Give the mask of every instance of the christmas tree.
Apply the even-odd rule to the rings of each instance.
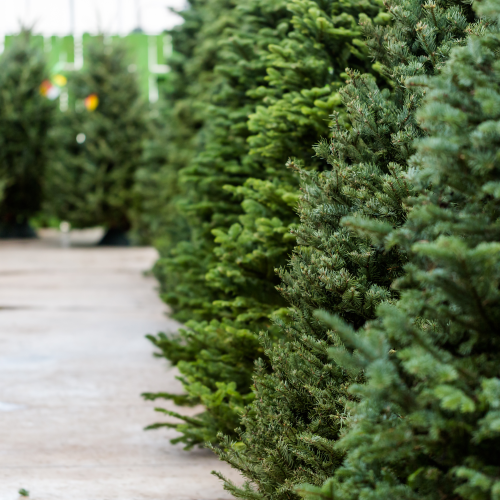
[[[129,235],[133,242],[140,244],[153,245],[160,249],[171,246],[189,237],[188,229],[185,219],[176,207],[177,200],[182,197],[178,180],[177,172],[174,168],[170,169],[165,168],[171,151],[169,147],[176,142],[171,137],[175,134],[172,128],[175,118],[171,100],[163,97],[159,102],[151,106],[147,122],[149,130],[148,138],[145,140],[142,161],[135,174],[134,190],[134,202],[131,218],[132,228]],[[191,138],[191,130],[188,125],[188,137]]]
[[[76,227],[104,226],[107,231],[101,244],[127,244],[126,233],[129,229],[134,197],[133,193],[134,175],[140,165],[146,133],[146,107],[141,98],[135,74],[129,71],[126,48],[118,41],[112,42],[101,36],[88,46],[83,70],[70,76],[70,93],[76,100],[74,108],[62,113],[53,134],[54,152],[51,158],[48,180],[47,210]]]
[[[198,153],[178,175],[186,194],[180,204],[190,226],[191,238],[170,251],[157,265],[158,275],[165,284],[165,300],[179,311],[176,316],[180,320],[191,319],[187,324],[190,330],[181,330],[180,337],[174,338],[161,334],[150,338],[169,360],[178,365],[187,394],[183,397],[167,394],[145,394],[149,398],[172,398],[177,403],[202,402],[208,410],[195,418],[184,419],[184,424],[165,424],[183,432],[179,440],[190,446],[216,440],[218,430],[229,432],[237,425],[238,408],[247,404],[254,356],[259,347],[256,337],[245,325],[234,322],[234,316],[246,307],[242,303],[238,310],[226,302],[231,296],[230,285],[213,287],[205,277],[218,263],[212,231],[218,226],[227,227],[237,221],[241,212],[240,201],[224,188],[225,184],[241,185],[256,167],[248,156],[246,120],[254,105],[252,98],[246,96],[246,91],[264,83],[265,66],[258,58],[259,51],[276,39],[277,25],[284,14],[271,3],[236,9],[232,2],[213,1],[197,10],[205,23],[199,33],[199,46],[205,50],[197,57],[214,55],[216,78],[211,81],[210,99],[205,101],[207,117],[200,132],[200,148]],[[255,289],[255,294],[275,296],[277,292],[271,286],[264,290]],[[262,37],[256,45],[257,33]],[[218,49],[215,55],[208,50]]]
[[[488,0],[474,4],[485,25],[474,27],[466,46],[455,49],[440,76],[411,79],[410,84],[426,90],[425,106],[417,113],[420,123],[430,136],[417,142],[417,152],[410,162],[415,169],[413,180],[421,195],[414,200],[408,221],[401,230],[387,233],[384,239],[387,247],[397,243],[408,248],[410,259],[405,277],[396,283],[402,295],[398,304],[380,306],[377,321],[370,323],[360,336],[352,332],[335,318],[325,318],[357,354],[352,363],[366,373],[367,385],[352,387],[351,393],[361,401],[353,407],[352,426],[337,447],[349,450],[345,464],[322,489],[300,488],[305,498],[355,499],[359,498],[470,499],[496,498],[500,492],[498,447],[500,440],[498,422],[500,394],[499,347],[498,343],[500,263],[500,167],[499,158],[500,40],[500,2]]]
[[[179,339],[166,336],[150,337],[168,359],[178,364],[187,394],[185,398],[166,394],[146,395],[151,398],[164,397],[187,403],[202,402],[208,411],[175,427],[185,435],[180,439],[189,446],[215,440],[218,430],[233,435],[243,408],[253,397],[250,387],[254,361],[264,354],[257,333],[264,326],[273,338],[280,330],[271,323],[271,315],[283,316],[286,302],[274,287],[280,282],[274,271],[276,266],[284,265],[296,239],[290,230],[296,222],[297,183],[291,170],[286,168],[287,155],[310,159],[313,154],[312,143],[328,133],[328,116],[341,102],[336,90],[341,86],[341,72],[348,63],[358,69],[369,70],[371,65],[358,28],[358,18],[369,15],[383,22],[378,5],[367,2],[343,5],[333,2],[239,2],[229,11],[236,19],[220,38],[220,53],[216,71],[223,76],[210,108],[211,120],[205,123],[203,132],[206,142],[201,151],[181,174],[184,184],[197,183],[186,206],[196,239],[177,248],[173,259],[163,259],[164,280],[178,283],[166,300],[183,309],[181,313],[204,321],[190,321]],[[320,161],[309,161],[309,168],[317,168]]]
[[[187,236],[170,242],[163,237],[171,226],[167,222],[159,233],[161,257],[155,267],[155,274],[160,282],[162,298],[172,307],[175,317],[181,321],[204,317],[198,311],[204,309],[196,293],[191,290],[200,288],[213,299],[206,287],[203,279],[211,252],[199,249],[200,231],[203,235],[203,221],[199,217],[198,211],[190,209],[191,205],[201,198],[207,188],[187,180],[184,175],[185,170],[190,167],[207,142],[207,131],[213,99],[220,90],[221,76],[213,70],[220,58],[219,42],[223,32],[234,23],[228,0],[214,0],[210,2],[191,2],[188,10],[180,12],[186,20],[173,34],[173,92],[169,98],[172,103],[172,119],[170,129],[169,153],[161,175],[171,179],[178,188],[174,209],[187,221]]]
[[[344,127],[338,116],[332,129],[332,140],[321,142],[316,148],[317,154],[328,162],[330,169],[318,174],[299,169],[304,180],[299,212],[302,221],[296,232],[299,246],[295,250],[288,268],[281,270],[282,292],[291,304],[291,320],[278,323],[284,334],[283,343],[273,343],[267,334],[262,337],[270,363],[259,362],[255,378],[255,402],[247,408],[242,419],[243,427],[236,442],[224,437],[219,455],[240,471],[249,480],[242,489],[225,480],[225,487],[238,497],[284,499],[297,498],[294,492],[297,485],[305,481],[320,486],[342,463],[343,451],[334,445],[346,421],[346,408],[351,398],[347,390],[351,382],[363,382],[363,372],[345,362],[341,356],[332,361],[327,354],[332,347],[342,348],[338,336],[313,315],[320,308],[337,314],[356,332],[373,317],[378,303],[394,303],[398,294],[390,288],[393,280],[401,275],[407,256],[397,245],[386,251],[380,243],[369,239],[366,226],[381,231],[403,226],[407,216],[405,201],[413,190],[406,177],[407,162],[413,151],[412,141],[425,133],[416,123],[414,114],[423,93],[422,89],[405,85],[407,77],[437,73],[446,59],[452,46],[464,38],[473,16],[469,7],[447,3],[427,5],[419,1],[410,0],[387,6],[394,20],[389,28],[378,27],[367,19],[363,24],[371,50],[377,57],[378,68],[390,81],[394,90],[381,89],[372,76],[348,70],[349,82],[339,93],[351,119],[351,128]]]
[[[48,142],[47,136],[53,121],[55,105],[43,92],[43,83],[50,84],[43,52],[31,44],[31,35],[29,31],[23,31],[16,37],[11,45],[0,58],[0,177],[4,195],[0,203],[0,237],[31,237],[36,235],[29,225],[29,220],[40,210],[43,197],[43,188],[44,174],[47,162]]]
[[[133,215],[133,238],[141,242],[154,243],[162,256],[167,256],[177,243],[190,239],[190,232],[185,215],[179,205],[185,197],[184,188],[179,179],[179,171],[185,167],[196,153],[199,142],[199,132],[204,121],[205,109],[201,104],[213,78],[213,51],[198,53],[199,47],[197,40],[202,24],[202,19],[199,14],[200,2],[191,1],[188,9],[174,12],[185,21],[167,32],[172,42],[172,53],[167,62],[170,69],[165,85],[160,88],[159,102],[152,108],[149,122],[151,131],[144,145],[144,155],[141,167],[136,173],[134,187],[135,201]],[[160,259],[155,271],[160,283],[163,295],[168,293],[173,284],[164,277],[164,268]],[[179,312],[176,304],[170,302],[175,312]],[[203,81],[203,85],[200,89],[199,80]]]

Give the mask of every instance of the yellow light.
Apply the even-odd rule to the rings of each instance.
[[[54,76],[52,80],[57,86],[62,87],[66,85],[67,83],[67,79],[64,75],[58,74]]]

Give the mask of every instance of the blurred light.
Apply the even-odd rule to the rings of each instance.
[[[99,103],[99,97],[95,94],[90,94],[89,96],[85,98],[84,103],[85,106],[87,110],[92,112],[93,111],[98,107]]]
[[[53,81],[57,86],[62,87],[66,85],[67,83],[67,79],[65,76],[58,74],[53,77]]]
[[[70,223],[66,221],[62,221],[59,227],[61,232],[66,233],[68,233],[71,229],[71,225]]]
[[[80,133],[76,136],[76,140],[78,144],[82,144],[84,143],[86,139],[86,135],[84,133]]]
[[[40,88],[40,92],[42,96],[46,97],[50,100],[55,100],[60,94],[60,89],[52,84],[49,80],[45,80],[41,83]]]

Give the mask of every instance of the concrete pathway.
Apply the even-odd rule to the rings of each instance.
[[[176,371],[152,356],[153,346],[143,337],[147,333],[175,331],[178,325],[165,316],[165,307],[157,297],[154,278],[143,276],[157,258],[152,248],[60,248],[59,236],[47,231],[41,240],[30,242],[0,242],[0,500],[17,500],[20,487],[29,490],[31,500],[140,500],[214,500],[231,498],[210,471],[216,468],[235,478],[235,473],[206,450],[183,451],[181,446],[171,446],[168,440],[176,435],[174,431],[162,430],[144,432],[142,427],[163,418],[152,411],[155,403],[143,401],[139,393],[146,391],[183,391],[176,379]],[[99,234],[86,233],[72,236],[81,245],[98,238]],[[181,409],[189,415],[198,411]]]

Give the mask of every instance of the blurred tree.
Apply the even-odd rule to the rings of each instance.
[[[41,91],[43,82],[47,82],[48,74],[43,52],[30,44],[31,32],[23,31],[0,58],[0,175],[3,198],[0,202],[0,237],[34,237],[36,233],[29,227],[29,219],[38,213],[41,207],[43,195],[43,185],[47,162],[48,146],[48,134],[53,122],[55,106]]]
[[[47,211],[70,223],[75,227],[87,227],[103,225],[107,231],[101,244],[127,244],[126,232],[131,228],[131,213],[134,199],[133,188],[135,171],[141,166],[144,140],[147,136],[146,118],[147,107],[140,97],[136,76],[128,71],[127,52],[119,42],[107,43],[103,36],[89,44],[85,67],[82,71],[72,75],[69,82],[71,94],[76,98],[75,108],[61,114],[52,137],[55,152],[51,155],[47,183]]]
[[[144,243],[154,243],[162,256],[167,255],[180,242],[190,239],[191,233],[185,214],[179,205],[186,195],[184,185],[180,182],[179,173],[195,155],[201,141],[199,133],[206,114],[206,108],[201,104],[208,98],[207,93],[211,86],[211,81],[216,77],[213,73],[213,49],[206,53],[206,57],[196,55],[202,50],[197,42],[202,24],[199,2],[191,0],[187,9],[175,12],[183,18],[184,22],[166,33],[171,36],[173,53],[167,61],[170,68],[168,76],[160,89],[160,100],[151,110],[150,121],[151,133],[144,145],[144,154],[140,170],[136,171],[134,190],[135,195],[132,236],[136,241]],[[157,264],[155,271],[160,283],[163,298],[175,284],[165,279],[163,265]],[[176,304],[171,304],[176,312]]]

